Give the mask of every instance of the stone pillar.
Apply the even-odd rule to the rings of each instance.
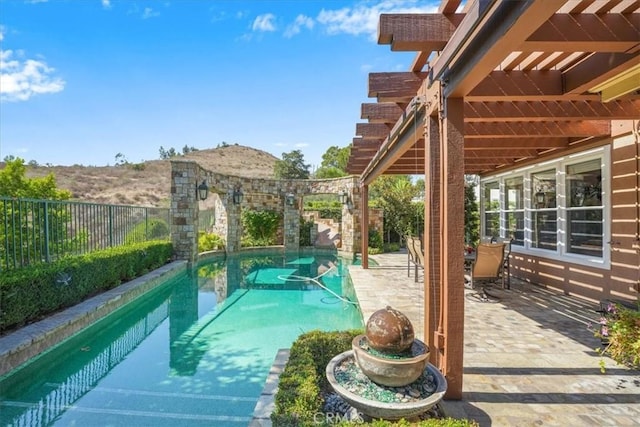
[[[284,244],[285,250],[298,250],[300,246],[300,214],[298,205],[301,201],[297,195],[293,205],[291,206],[286,203],[286,194],[283,201],[284,209]]]
[[[226,203],[227,223],[226,244],[227,252],[237,252],[241,246],[242,227],[241,220],[242,204],[234,204],[232,196],[228,195]]]
[[[196,191],[198,176],[198,166],[196,162],[190,161],[171,161],[172,170],[171,173],[171,238],[174,250],[174,257],[177,259],[186,260],[191,263],[196,262],[198,253],[197,249],[198,215],[199,209]]]
[[[342,207],[342,229],[341,233],[342,245],[341,251],[349,253],[355,253],[360,250],[361,242],[361,231],[360,226],[362,219],[362,201],[360,195],[360,189],[357,185],[357,177],[351,177],[350,181],[346,189],[349,195],[349,204]]]

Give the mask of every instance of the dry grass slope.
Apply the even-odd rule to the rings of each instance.
[[[170,199],[170,182],[171,168],[169,160],[152,160],[137,165],[107,166],[100,167],[88,166],[76,166],[27,167],[27,176],[32,177],[44,176],[52,172],[55,176],[58,187],[71,191],[74,200],[103,203],[164,207],[168,207]],[[204,169],[224,174],[257,178],[273,178],[274,165],[278,158],[266,152],[249,147],[237,145],[232,145],[213,149],[200,150],[180,157],[180,159],[196,160]]]

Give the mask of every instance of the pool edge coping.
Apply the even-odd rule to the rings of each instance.
[[[159,285],[164,281],[176,276],[187,268],[187,261],[182,260],[171,262],[155,270],[52,315],[42,320],[25,326],[7,335],[0,337],[0,378],[18,368],[30,360],[52,348],[59,343],[75,334],[126,304],[145,294]]]

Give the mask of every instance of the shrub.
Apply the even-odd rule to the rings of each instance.
[[[0,277],[0,299],[2,303],[0,319],[0,331],[34,321],[55,311],[78,303],[90,296],[117,286],[124,281],[130,280],[164,264],[169,260],[173,252],[171,243],[166,241],[152,241],[111,248],[78,256],[68,257],[46,264],[40,264],[4,272]]]
[[[199,232],[198,244],[198,251],[203,252],[221,249],[225,249],[225,243],[223,237],[215,233],[207,233],[203,231]]]
[[[247,210],[243,210],[241,219],[244,233],[242,240],[242,246],[267,246],[275,244],[277,230],[280,223],[281,216],[276,212],[267,210],[261,211]]]
[[[139,223],[126,235],[125,242],[127,244],[152,240],[169,238],[170,232],[169,227],[165,221],[160,219],[151,219],[147,222],[143,222]]]
[[[300,230],[299,228],[300,236],[300,246],[303,247],[308,246],[312,246],[313,242],[311,240],[311,231],[315,224],[313,220],[306,221],[303,217],[300,217]]]
[[[369,247],[378,249],[382,249],[383,247],[383,241],[382,237],[380,233],[377,229],[369,229],[368,238],[369,243]]]
[[[594,335],[602,340],[604,347],[595,350],[603,356],[609,356],[617,363],[635,369],[640,369],[640,307],[637,309],[627,308],[619,304],[613,303],[609,303],[601,312],[602,316],[600,319],[598,327],[594,329]],[[599,363],[601,371],[605,373],[605,360],[601,358]]]

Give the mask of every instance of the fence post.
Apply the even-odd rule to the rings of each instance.
[[[109,205],[109,210],[108,208],[109,215],[109,219],[108,223],[109,227],[109,247],[113,247],[113,205]]]
[[[45,231],[44,229],[45,251],[45,256],[46,262],[51,262],[50,250],[49,245],[50,240],[49,229],[49,212],[48,208],[49,204],[46,200],[44,203],[44,223]]]

